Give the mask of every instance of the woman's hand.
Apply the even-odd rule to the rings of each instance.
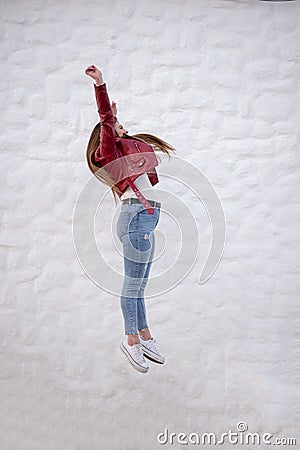
[[[113,101],[112,100],[111,108],[114,116],[117,116],[117,107],[115,102]]]
[[[93,65],[89,66],[88,66],[85,71],[85,74],[91,77],[96,83],[97,84],[101,84],[103,83],[103,79],[101,71],[95,66]]]

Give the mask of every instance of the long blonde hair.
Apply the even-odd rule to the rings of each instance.
[[[103,168],[100,172],[98,168],[102,167],[99,162],[95,163],[94,156],[96,150],[99,146],[100,142],[100,126],[101,128],[100,121],[94,128],[91,133],[87,147],[86,154],[87,163],[90,170],[95,175],[98,180],[106,184],[111,188],[114,198],[116,204],[117,204],[116,197],[116,193],[121,195],[122,191],[114,184],[114,180],[107,171]],[[165,141],[153,135],[145,133],[141,133],[130,136],[126,135],[122,138],[133,139],[148,143],[155,146],[155,150],[161,151],[167,154],[170,159],[171,153],[169,151],[174,152],[177,150]]]

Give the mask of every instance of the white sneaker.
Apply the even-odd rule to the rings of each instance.
[[[142,344],[142,353],[149,359],[155,362],[162,364],[165,362],[165,358],[159,353],[158,346],[156,339],[153,338],[149,340],[145,340],[140,336],[139,336],[141,344]]]
[[[140,372],[144,373],[148,372],[149,368],[149,367],[143,356],[143,354],[141,350],[142,345],[143,344],[139,343],[133,345],[129,345],[126,339],[120,344],[121,351],[122,350],[134,368]]]

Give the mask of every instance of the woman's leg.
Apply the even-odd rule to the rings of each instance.
[[[152,248],[148,235],[145,239],[145,234],[143,234],[143,228],[141,223],[144,219],[140,218],[138,213],[134,213],[130,218],[130,222],[128,228],[128,232],[123,235],[121,240],[123,244],[124,266],[125,276],[122,289],[121,298],[121,307],[124,319],[125,333],[128,337],[128,344],[139,343],[138,330],[138,305],[141,287],[143,283],[147,262],[149,261]]]
[[[149,261],[147,262],[144,274],[139,293],[139,297],[137,303],[137,319],[139,334],[145,339],[151,339],[151,335],[149,329],[147,321],[147,317],[144,296],[144,292],[148,281],[154,255],[155,247],[155,235],[153,230],[150,234],[151,254],[150,252]]]
[[[124,320],[125,334],[129,336],[128,343],[139,343],[138,334],[138,300],[139,302],[138,294],[140,287],[141,281],[144,271],[144,264],[129,259],[124,256],[124,262],[125,274],[120,301]],[[123,246],[124,254],[131,251],[127,249],[127,246]]]
[[[125,333],[128,337],[128,343],[133,344],[139,342],[138,329],[148,328],[144,300],[144,290],[147,283],[154,252],[155,243],[155,239],[153,231],[157,224],[159,216],[159,211],[156,211],[154,215],[150,216],[145,210],[141,210],[140,205],[135,209],[132,204],[127,208],[122,208],[117,226],[118,231],[118,235],[123,245],[124,265],[125,276],[122,289],[121,298],[121,307],[124,319]]]

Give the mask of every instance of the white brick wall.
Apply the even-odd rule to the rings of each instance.
[[[247,422],[250,432],[271,433],[276,437],[295,437],[299,420],[299,264],[299,61],[300,55],[299,2],[262,2],[257,0],[91,1],[31,2],[2,0],[0,103],[1,111],[1,261],[2,271],[0,315],[1,361],[1,421],[0,446],[2,450],[150,450],[161,447],[155,437],[167,427],[170,432],[226,432],[240,421]],[[162,366],[151,365],[148,375],[137,374],[122,357],[118,345],[123,336],[123,323],[118,297],[99,289],[88,277],[77,260],[72,237],[72,217],[78,195],[90,176],[85,160],[86,141],[98,120],[92,82],[83,72],[90,63],[102,68],[111,99],[117,101],[120,119],[132,134],[143,131],[156,134],[176,146],[177,155],[194,163],[211,180],[221,200],[226,218],[226,245],[219,267],[206,284],[198,285],[199,274],[210,247],[211,227],[204,208],[195,210],[201,234],[201,260],[176,288],[158,297],[146,299],[150,327],[168,361]],[[100,234],[97,242],[112,265],[122,268],[122,259]],[[164,232],[171,247],[174,243],[162,217],[159,228]],[[109,232],[105,217],[97,217],[97,228]],[[191,206],[191,193],[178,191]],[[182,448],[178,442],[164,448]],[[160,271],[159,260],[152,273]],[[109,208],[115,208],[112,195]]]

